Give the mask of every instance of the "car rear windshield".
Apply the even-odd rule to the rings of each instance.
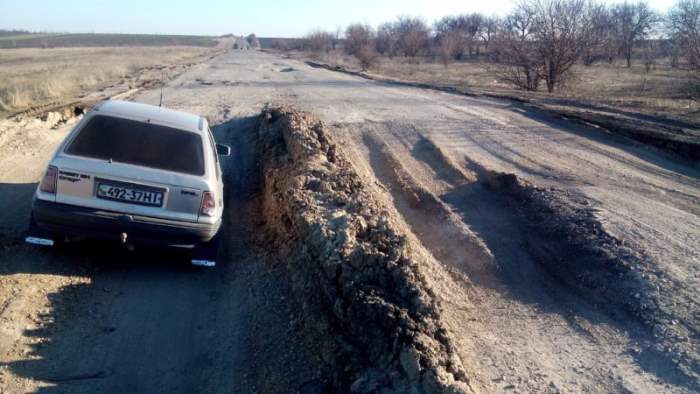
[[[67,154],[113,161],[196,175],[204,175],[204,161],[201,137],[195,133],[159,125],[102,115],[93,117],[79,132],[66,150]]]

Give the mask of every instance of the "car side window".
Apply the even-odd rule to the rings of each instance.
[[[215,162],[215,172],[216,170],[217,179],[221,180],[221,172],[218,157],[218,153],[216,148],[216,144],[214,140],[213,135],[210,129],[208,127],[208,136],[210,143],[210,147],[211,147]]]

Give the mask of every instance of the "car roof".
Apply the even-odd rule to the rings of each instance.
[[[116,100],[106,100],[93,108],[97,113],[116,117],[127,118],[143,122],[150,121],[168,126],[201,134],[206,130],[206,120],[201,116],[157,106],[140,103]]]

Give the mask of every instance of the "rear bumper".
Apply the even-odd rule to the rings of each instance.
[[[193,246],[208,242],[215,236],[220,227],[220,220],[213,224],[176,221],[150,217],[131,215],[46,201],[34,198],[32,209],[33,218],[39,228],[50,233],[112,240],[119,240],[122,233],[127,233],[127,242],[134,243],[143,243],[172,246]]]

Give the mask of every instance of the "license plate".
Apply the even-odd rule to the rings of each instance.
[[[113,200],[136,204],[154,206],[162,206],[163,198],[163,193],[158,191],[147,190],[103,183],[99,183],[97,190],[97,197],[100,198]]]

